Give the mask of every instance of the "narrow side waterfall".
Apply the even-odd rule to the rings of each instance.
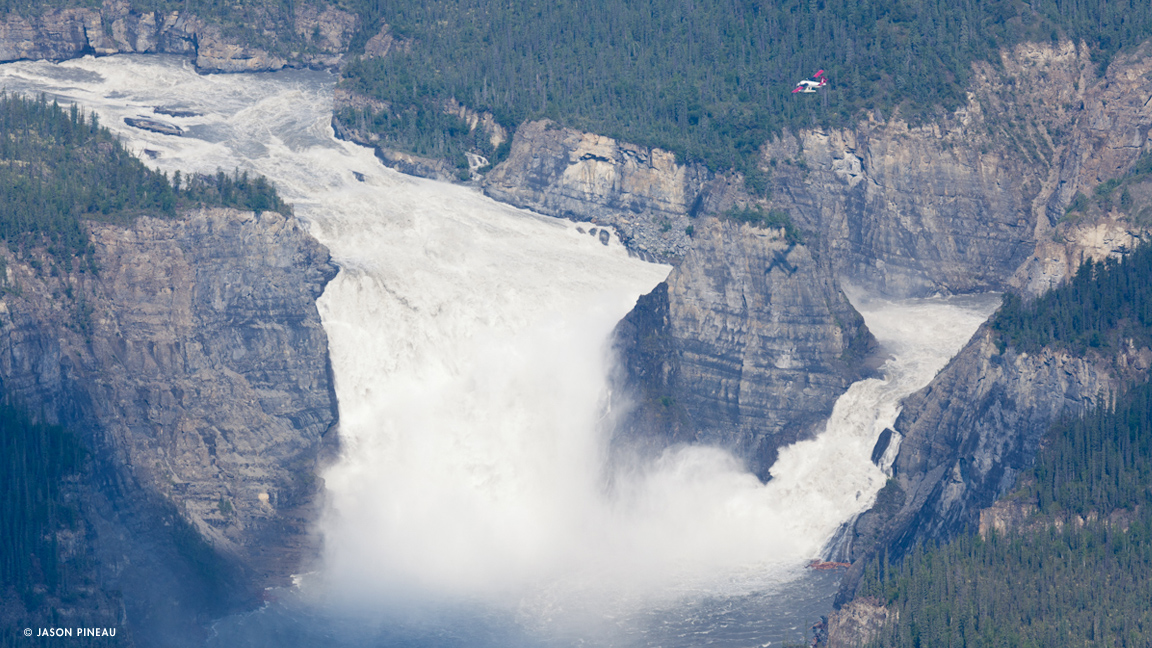
[[[321,521],[325,553],[319,571],[305,576],[294,603],[219,623],[220,645],[248,645],[254,626],[291,628],[296,645],[657,645],[738,645],[804,636],[795,619],[809,618],[796,602],[810,595],[788,584],[819,577],[823,605],[835,581],[803,571],[841,524],[869,506],[887,475],[869,460],[876,438],[897,419],[901,398],[925,385],[995,308],[995,298],[891,302],[854,298],[869,327],[891,355],[881,378],[856,382],[838,402],[824,434],[782,450],[770,484],[762,484],[727,453],[711,447],[672,449],[638,474],[605,475],[610,332],[638,298],[662,280],[670,268],[633,260],[615,240],[606,247],[584,227],[499,205],[471,189],[406,177],[382,167],[369,150],[334,139],[329,123],[334,76],[315,72],[200,76],[181,58],[119,56],[62,63],[24,62],[0,66],[0,88],[57,97],[94,111],[136,151],[152,151],[148,163],[167,171],[251,170],[268,176],[342,267],[319,302],[328,335],[340,406],[342,455],[325,476],[329,507]],[[150,114],[154,106],[176,107],[196,115],[168,118],[187,132],[179,138],[133,129],[122,118]],[[355,619],[335,631],[324,619]]]

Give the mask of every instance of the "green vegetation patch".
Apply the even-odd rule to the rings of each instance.
[[[476,0],[350,0],[346,6],[360,14],[365,31],[358,43],[385,23],[412,46],[381,59],[350,65],[345,72],[345,86],[390,104],[396,115],[427,109],[451,98],[492,114],[509,129],[529,119],[551,118],[561,124],[675,152],[684,161],[702,161],[715,170],[754,171],[757,151],[771,136],[785,128],[848,125],[869,110],[916,120],[962,104],[974,60],[998,61],[999,49],[1027,40],[1049,41],[1064,37],[1086,42],[1102,66],[1120,49],[1134,46],[1152,36],[1152,4],[1089,2],[1073,0],[1000,0],[960,3],[943,0],[780,0],[723,0],[707,3],[684,0],[623,3],[600,0],[515,0],[499,3]],[[395,147],[416,153],[421,143],[404,132],[410,119],[398,119],[379,125]],[[824,68],[831,84],[814,94],[791,94],[794,83]]]
[[[1152,184],[1152,152],[1144,152],[1133,164],[1124,176],[1113,178],[1099,184],[1091,190],[1092,198],[1082,192],[1077,192],[1065,210],[1063,221],[1074,221],[1089,215],[1095,216],[1114,212],[1118,212],[1141,224],[1148,224],[1149,206],[1146,199]],[[1144,196],[1145,200],[1135,200],[1134,195]]]
[[[63,501],[61,487],[63,480],[81,469],[86,453],[76,438],[61,427],[34,423],[22,410],[6,403],[0,403],[0,581],[26,597],[35,597],[32,585],[43,585],[53,592],[66,581],[65,567],[60,564],[56,531],[71,526],[76,513]]]
[[[1113,407],[1102,408],[1084,417],[1056,424],[1049,433],[1047,446],[1040,452],[1025,490],[1031,501],[1036,501],[1042,513],[1084,515],[1105,515],[1117,510],[1133,510],[1152,506],[1152,386],[1146,383],[1135,388],[1121,397]]]
[[[857,595],[878,597],[898,614],[898,622],[887,626],[872,646],[909,648],[938,646],[962,648],[1085,646],[1132,648],[1152,645],[1152,606],[1148,606],[1148,593],[1152,591],[1152,512],[1145,510],[1125,528],[1095,521],[1082,527],[1068,525],[1000,536],[992,532],[986,540],[975,534],[963,536],[946,545],[917,549],[896,566],[877,561],[869,567]]]
[[[1034,353],[1047,346],[1054,346],[1082,353],[1094,348],[1102,353],[1118,351],[1131,340],[1137,347],[1152,346],[1152,245],[1144,244],[1120,260],[1111,259],[1101,262],[1086,262],[1069,281],[1028,303],[1016,294],[1007,293],[1000,309],[991,320],[991,326],[1001,347],[1013,347],[1019,351]]]
[[[89,219],[127,223],[139,215],[174,216],[178,210],[199,206],[224,206],[255,210],[291,212],[266,179],[242,174],[169,178],[166,174],[151,170],[125,149],[112,133],[99,124],[96,114],[86,114],[73,105],[66,109],[44,98],[28,99],[19,95],[0,93],[0,238],[11,246],[44,245],[55,259],[69,262],[73,257],[91,258],[91,246],[82,220]]]
[[[443,105],[432,96],[425,95],[414,99],[411,103],[403,104],[396,110],[374,111],[367,108],[345,108],[337,112],[336,118],[361,130],[378,134],[380,138],[378,145],[388,148],[405,151],[416,155],[450,160],[460,169],[467,170],[469,166],[465,153],[472,152],[483,156],[494,163],[503,159],[510,150],[510,141],[500,147],[493,146],[485,129],[481,127],[472,129],[467,122],[456,115],[445,113]],[[380,68],[379,74],[388,76],[388,61],[373,60],[353,62],[350,67],[361,68],[367,67]]]
[[[776,228],[784,230],[785,238],[789,243],[796,244],[803,242],[803,236],[799,229],[793,223],[790,214],[785,210],[775,209],[765,210],[756,204],[755,206],[734,208],[722,213],[721,217],[727,220],[748,224],[760,228]]]

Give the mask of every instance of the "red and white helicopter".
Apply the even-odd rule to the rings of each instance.
[[[818,89],[827,86],[827,77],[823,76],[825,71],[821,69],[814,74],[811,78],[800,81],[792,91],[792,93],[815,93]]]

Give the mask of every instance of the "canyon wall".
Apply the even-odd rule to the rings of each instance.
[[[183,634],[194,645],[206,617],[255,601],[264,587],[281,583],[313,554],[317,544],[310,534],[320,483],[315,475],[326,437],[334,443],[336,410],[326,343],[315,301],[336,271],[326,252],[289,216],[220,209],[199,211],[175,220],[140,217],[133,226],[90,223],[98,273],[65,270],[41,252],[3,250],[7,270],[0,310],[0,385],[5,395],[46,420],[75,430],[92,453],[89,483],[78,494],[84,550],[94,556],[101,591],[122,591],[126,622],[141,645],[169,645]]]
[[[803,244],[788,240],[783,228],[759,228],[713,218],[700,217],[693,235],[693,247],[662,284],[645,296],[617,327],[615,347],[622,367],[614,391],[627,414],[616,427],[617,443],[658,450],[670,444],[696,442],[726,447],[743,458],[757,475],[766,480],[779,447],[815,432],[849,384],[875,368],[875,341],[835,280],[828,261]]]
[[[1053,46],[1025,45],[1003,56],[1002,70],[982,65],[967,107],[958,113],[986,132],[972,131],[973,146],[993,150],[989,136],[1001,137],[1003,150],[1015,158],[1005,163],[1035,195],[1019,213],[1031,226],[1032,251],[1016,268],[990,287],[1014,289],[1028,295],[1041,294],[1074,273],[1082,262],[1121,255],[1148,238],[1152,219],[1152,187],[1135,164],[1152,150],[1148,136],[1152,121],[1152,50],[1148,45],[1115,59],[1100,79],[1084,50],[1067,43]],[[1125,384],[1146,379],[1152,362],[1152,350],[1128,346],[1115,356],[1079,355],[1050,348],[1031,355],[997,345],[991,331],[985,326],[924,390],[908,398],[894,429],[903,438],[890,483],[881,491],[874,506],[856,520],[849,537],[855,564],[844,579],[837,603],[850,601],[867,560],[881,552],[898,557],[919,542],[943,540],[978,529],[981,513],[1016,486],[1016,474],[1030,467],[1049,425],[1059,417],[1079,415],[1106,404]],[[1109,186],[1123,188],[1129,203],[1110,194]],[[870,273],[864,262],[852,261],[857,275]]]
[[[1124,174],[1152,147],[1152,53],[1149,45],[1116,58],[1101,77],[1084,46],[1062,42],[1022,45],[1003,53],[999,65],[976,62],[965,105],[919,122],[874,113],[852,128],[786,132],[764,145],[760,163],[770,177],[768,198],[751,197],[738,177],[679,162],[671,153],[540,122],[523,123],[513,135],[509,157],[475,181],[489,196],[515,205],[612,229],[636,254],[677,263],[668,280],[640,302],[618,329],[616,347],[622,362],[619,390],[631,408],[618,431],[621,441],[654,447],[691,440],[722,444],[738,452],[764,478],[778,446],[809,434],[850,382],[870,368],[871,337],[839,288],[841,280],[893,297],[1013,289],[1036,295],[1057,284],[1086,259],[1121,254],[1146,237],[1151,221],[1109,211],[1082,219],[1065,210],[1077,195]],[[854,555],[948,535],[973,524],[979,510],[1012,485],[1014,474],[1029,462],[1051,417],[1096,407],[1129,371],[1147,371],[1144,351],[1135,349],[1118,362],[1056,354],[1028,356],[996,348],[984,330],[924,391],[910,398],[895,428],[903,438],[895,479],[854,529]],[[28,334],[24,365],[40,363],[61,377],[29,379],[25,392],[48,389],[59,421],[94,420],[97,409],[113,424],[94,441],[106,444],[110,463],[140,472],[128,482],[162,503],[181,502],[192,525],[224,551],[262,564],[253,536],[266,527],[263,504],[293,491],[271,467],[243,468],[260,446],[254,439],[232,446],[236,433],[211,408],[185,410],[218,433],[183,435],[165,413],[192,394],[257,404],[267,420],[287,421],[307,439],[269,454],[279,463],[312,453],[322,414],[301,414],[271,392],[285,377],[222,369],[202,388],[165,376],[181,393],[125,379],[97,395],[77,385],[112,380],[75,367],[120,366],[143,351],[82,339],[84,333],[61,329],[66,314],[41,311],[48,335]],[[333,9],[297,9],[296,34],[315,47],[255,49],[191,15],[135,13],[111,0],[100,9],[67,9],[0,19],[0,61],[136,51],[189,54],[204,71],[272,70],[289,65],[334,66],[355,28],[354,19]],[[730,209],[751,204],[784,212],[804,235],[791,242],[780,229],[761,229],[720,218]],[[454,164],[380,150],[386,163],[412,173],[447,179],[457,174]],[[195,330],[171,328],[159,358],[132,360],[145,367],[199,366],[172,345]],[[237,341],[220,329],[225,346],[202,345],[194,351],[234,368]],[[172,430],[166,440],[143,442],[131,435],[150,428]],[[371,145],[370,137],[336,121],[337,133]],[[373,51],[384,56],[397,43],[382,32]],[[184,443],[178,463],[155,448]],[[261,432],[257,436],[277,447],[282,436]],[[64,353],[61,339],[82,350]]]
[[[680,164],[672,152],[625,143],[607,137],[563,128],[548,120],[523,124],[514,135],[509,156],[483,179],[484,193],[500,201],[553,216],[594,223],[614,229],[633,253],[652,259],[675,262],[694,246],[689,228],[697,216],[720,213],[748,200],[739,179],[711,173],[700,164]]]
[[[837,273],[862,286],[897,296],[996,290],[1012,287],[1037,295],[1060,281],[1077,267],[1087,248],[1099,256],[1118,249],[1101,250],[1096,237],[1054,238],[1074,195],[1125,173],[1147,147],[1152,113],[1145,104],[1152,93],[1147,46],[1114,62],[1099,80],[1086,48],[1065,42],[1057,44],[1025,44],[1002,54],[1001,66],[976,63],[965,106],[924,123],[911,125],[897,115],[884,120],[875,114],[852,129],[804,131],[779,137],[765,146],[763,166],[775,176],[772,203],[791,212],[800,227],[820,233],[837,262]]]
[[[1146,374],[1152,362],[1152,350],[1130,348],[1117,357],[1079,356],[1063,350],[1045,349],[1034,355],[999,346],[986,326],[972,339],[929,386],[908,398],[893,429],[903,438],[890,481],[872,509],[856,521],[852,546],[855,559],[879,548],[899,556],[920,541],[947,539],[957,533],[977,528],[980,512],[1015,486],[1017,473],[1030,467],[1049,424],[1060,417],[1080,415],[1110,402],[1126,382]]]
[[[811,129],[780,135],[762,147],[761,169],[770,176],[768,199],[756,199],[744,190],[741,177],[714,173],[698,165],[678,163],[671,153],[564,128],[547,121],[526,123],[515,133],[511,155],[483,178],[484,191],[495,198],[543,213],[615,227],[634,252],[670,260],[681,258],[694,244],[685,231],[698,216],[721,214],[735,206],[756,203],[784,211],[833,262],[837,275],[869,289],[898,297],[1018,288],[1037,295],[1060,281],[1087,255],[1095,258],[1129,248],[1143,233],[1126,223],[1098,226],[1063,237],[1065,208],[1075,195],[1125,173],[1148,146],[1152,115],[1147,103],[1152,94],[1150,44],[1116,59],[1100,79],[1085,47],[1066,41],[1054,44],[1024,44],[1003,53],[1000,66],[977,62],[964,106],[920,123],[876,113],[849,129]]]
[[[270,71],[290,67],[336,68],[340,64],[352,38],[359,28],[359,19],[353,14],[325,5],[296,5],[288,26],[275,16],[261,14],[246,17],[243,25],[228,25],[186,12],[139,12],[126,0],[105,0],[100,8],[76,8],[54,9],[37,13],[11,13],[0,15],[0,62],[43,59],[57,61],[88,55],[106,55],[122,53],[164,53],[190,56],[198,69],[204,72],[239,72]]]
[[[638,410],[623,426],[623,435],[650,440],[662,428],[667,442],[706,441],[732,447],[764,477],[776,447],[812,432],[812,426],[868,363],[830,363],[832,357],[863,358],[845,342],[857,318],[837,287],[844,280],[871,292],[900,297],[1012,289],[1035,295],[1059,283],[1085,259],[1121,254],[1147,235],[1149,223],[1107,210],[1088,218],[1068,218],[1064,207],[1078,194],[1125,173],[1147,149],[1152,118],[1148,47],[1117,59],[1101,79],[1083,47],[1067,43],[1022,45],[1002,55],[1002,66],[977,63],[965,106],[916,126],[899,117],[872,115],[852,129],[787,132],[762,147],[762,170],[771,176],[769,199],[754,202],[738,179],[677,162],[672,154],[540,122],[525,124],[514,136],[511,154],[482,181],[486,194],[540,212],[614,227],[634,253],[673,261],[677,265],[663,287],[641,301],[619,329],[617,346]],[[712,219],[733,207],[756,203],[787,215],[804,236],[801,260],[781,274],[772,254],[762,247],[763,232]],[[1005,420],[987,432],[1018,450],[1011,463],[1001,456],[983,458],[987,471],[961,500],[976,508],[990,502],[984,481],[1029,459],[1048,412],[1025,429]],[[1024,393],[1053,387],[1007,374],[1004,388]],[[909,473],[930,469],[907,458],[901,463]],[[1085,385],[1087,399],[1102,385]],[[957,514],[934,510],[954,522]],[[823,302],[798,295],[823,295]]]
[[[854,553],[858,558],[878,549],[900,554],[919,541],[942,539],[977,527],[980,511],[1014,487],[1016,473],[1030,466],[1049,423],[1058,417],[1079,415],[1104,404],[1126,383],[1145,379],[1152,361],[1152,350],[1128,347],[1115,357],[1079,356],[1049,348],[1033,356],[997,346],[990,331],[983,328],[928,387],[908,399],[895,428],[903,438],[892,481],[872,510],[856,521]],[[1057,47],[1021,46],[1013,56],[1005,56],[1005,71],[1035,78],[1043,91],[1045,74],[1067,82],[1067,96],[1043,93],[1031,103],[1025,90],[1020,101],[1000,109],[1018,117],[1031,106],[1036,116],[1044,115],[1043,105],[1057,106],[1049,115],[1062,135],[1053,148],[1053,162],[1032,205],[1036,231],[1034,252],[1007,278],[1005,285],[1030,295],[1043,292],[1073,273],[1084,260],[1121,255],[1148,238],[1152,212],[1152,190],[1146,177],[1128,173],[1140,156],[1152,151],[1147,135],[1152,125],[1152,50],[1148,46],[1115,60],[1101,79],[1092,78],[1093,70],[1070,44]],[[1129,205],[1096,188],[1110,180],[1128,194]],[[1080,193],[1093,196],[1079,212],[1064,209]]]

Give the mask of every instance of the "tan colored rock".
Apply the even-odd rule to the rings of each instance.
[[[197,67],[204,72],[244,72],[277,70],[287,66],[335,68],[341,64],[350,39],[358,28],[358,18],[352,14],[327,5],[301,5],[296,8],[293,28],[309,45],[304,50],[289,52],[288,43],[280,45],[284,54],[275,54],[249,45],[226,33],[216,24],[185,13],[135,12],[126,0],[106,0],[100,9],[76,9],[50,10],[34,15],[7,14],[0,17],[0,62],[27,59],[63,60],[89,53],[104,55],[123,53],[167,53],[193,56]],[[257,15],[258,24],[249,26],[274,43],[284,40],[274,17]]]
[[[472,131],[480,127],[488,136],[489,143],[494,147],[498,147],[508,139],[509,135],[506,129],[497,122],[491,113],[475,111],[454,100],[448,100],[444,107],[445,113],[458,117],[467,124]]]
[[[197,26],[195,33],[198,45],[196,52],[195,64],[199,70],[218,72],[240,72],[273,71],[281,69],[287,65],[287,59],[270,54],[263,50],[246,46],[225,37],[218,26],[201,23]]]
[[[739,181],[712,174],[700,166],[678,164],[672,152],[620,142],[607,137],[559,127],[551,121],[527,122],[515,132],[509,157],[489,173],[484,183],[484,191],[493,198],[546,214],[607,225],[619,232],[632,251],[667,259],[680,258],[692,245],[686,229],[697,214],[718,212],[748,198],[738,190]]]
[[[828,616],[826,627],[826,637],[819,645],[823,648],[864,648],[878,636],[890,619],[895,622],[898,615],[888,610],[880,599],[868,596],[853,600]]]

